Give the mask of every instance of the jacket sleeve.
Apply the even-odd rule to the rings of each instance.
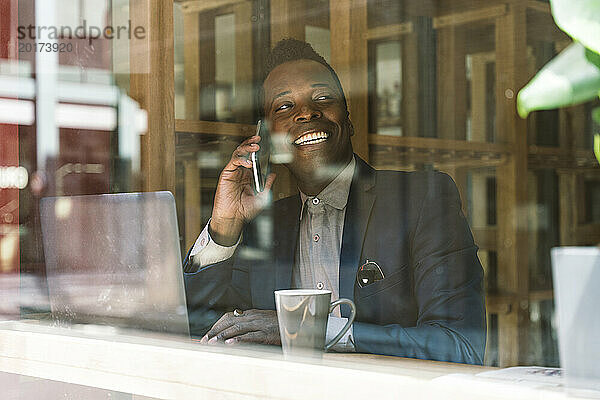
[[[402,326],[398,324],[380,325],[356,322],[353,327],[356,350],[360,352],[475,364],[482,364],[485,349],[486,327],[485,306],[483,288],[483,271],[477,255],[477,249],[467,222],[462,212],[459,194],[452,179],[445,174],[435,173],[432,179],[427,180],[427,189],[410,234],[410,259],[412,270],[412,285],[418,308],[418,316],[415,326]]]
[[[190,331],[193,336],[203,336],[210,328],[224,313],[236,308],[246,309],[250,307],[250,295],[248,287],[248,268],[239,266],[237,262],[238,251],[232,257],[224,261],[203,267],[192,273],[184,273],[184,280],[188,313],[190,324]],[[183,263],[183,271],[192,271],[196,268],[190,268],[191,258],[191,248]]]

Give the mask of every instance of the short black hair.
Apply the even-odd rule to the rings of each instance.
[[[303,60],[310,60],[318,62],[327,68],[330,72],[335,81],[338,86],[343,100],[344,106],[347,111],[347,103],[342,85],[337,74],[328,62],[318,53],[314,49],[309,43],[299,40],[291,38],[285,38],[276,43],[267,56],[264,67],[264,75],[262,81],[263,85],[271,71],[281,64],[292,61]],[[259,90],[259,104],[260,114],[263,114],[262,106],[263,106],[264,95],[261,83]]]

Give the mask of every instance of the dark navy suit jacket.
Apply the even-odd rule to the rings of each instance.
[[[376,171],[356,156],[357,161],[345,214],[339,272],[340,297],[352,299],[358,308],[353,330],[356,351],[360,352],[478,364],[482,364],[485,347],[486,329],[482,269],[470,229],[462,212],[460,200],[455,184],[448,175],[437,172],[412,172]],[[290,288],[299,227],[300,197],[297,195],[277,201],[260,217],[264,222],[259,236],[253,223],[247,227],[235,255],[228,260],[185,275],[186,294],[192,333],[203,335],[222,313],[237,308],[275,309],[273,290]],[[356,281],[357,269],[368,260],[376,262],[383,271],[384,279],[361,288]],[[194,270],[188,254],[183,264],[186,271]],[[342,316],[348,316],[350,308],[342,308]]]

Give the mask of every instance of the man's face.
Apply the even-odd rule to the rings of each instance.
[[[293,158],[287,166],[299,180],[327,177],[349,162],[352,156],[351,136],[353,132],[344,103],[341,91],[329,70],[320,63],[310,60],[298,60],[281,64],[271,71],[263,85],[265,97],[264,104],[265,115],[274,140],[277,135],[284,135],[285,141],[290,145]]]

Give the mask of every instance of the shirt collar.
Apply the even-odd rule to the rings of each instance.
[[[343,210],[346,206],[356,163],[354,155],[348,164],[320,193],[315,196],[309,196],[300,191],[300,196],[302,201],[302,205],[300,213],[300,219],[302,219],[303,211],[307,200],[311,200],[316,197],[321,201],[339,210]]]

